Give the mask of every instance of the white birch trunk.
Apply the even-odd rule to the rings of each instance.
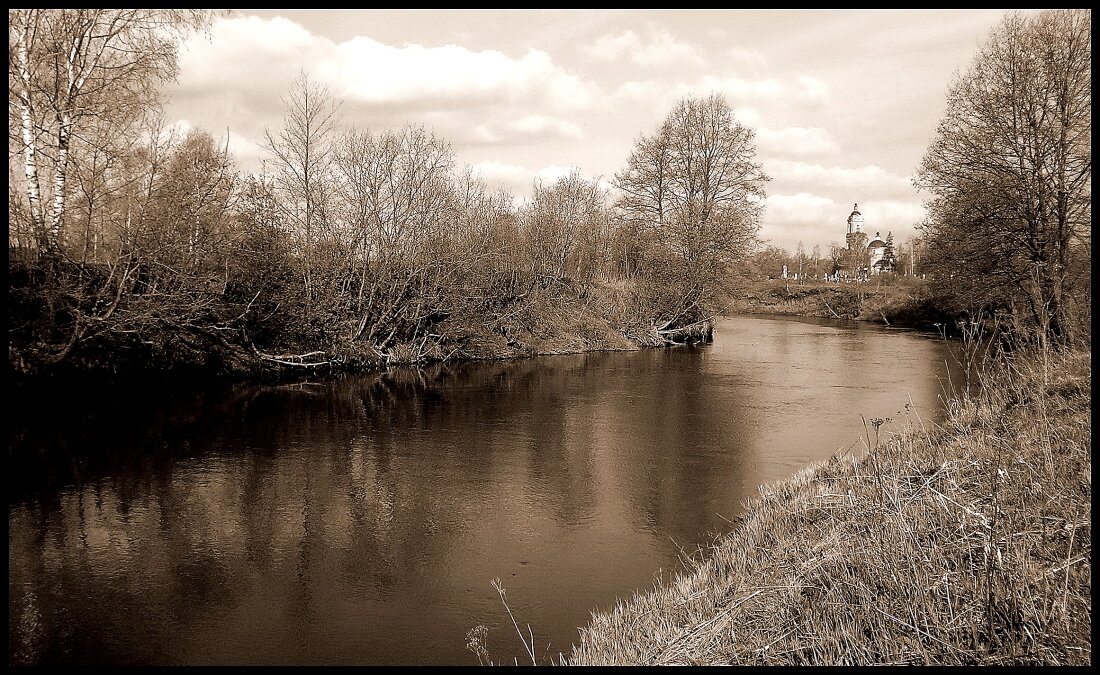
[[[47,235],[47,244],[51,249],[56,250],[60,248],[64,217],[66,184],[67,180],[67,167],[71,126],[72,122],[68,113],[63,113],[60,117],[59,123],[57,164],[54,172],[53,185],[54,195]]]
[[[42,212],[32,111],[30,100],[30,78],[28,48],[25,40],[21,36],[17,48],[17,55],[23,89],[19,96],[19,105],[21,117],[21,132],[23,145],[24,171],[29,208],[36,236],[41,236],[42,220]]]

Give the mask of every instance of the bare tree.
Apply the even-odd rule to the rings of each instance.
[[[1088,10],[1057,10],[1032,16],[1010,15],[989,36],[968,71],[958,76],[948,91],[946,112],[914,182],[932,194],[925,228],[931,249],[929,263],[934,265],[936,275],[950,289],[965,289],[966,296],[955,295],[963,306],[1014,309],[1015,318],[1028,320],[1042,338],[1063,336],[1067,331],[1068,289],[1080,281],[1076,276],[1087,266],[1091,236],[1091,16]]]
[[[780,247],[770,245],[762,248],[755,253],[753,257],[753,261],[755,266],[759,271],[761,278],[776,278],[781,276],[783,268],[787,266],[791,263],[791,257],[788,251]]]
[[[713,95],[703,99],[686,98],[679,102],[652,138],[643,137],[638,140],[625,170],[616,175],[615,184],[623,193],[620,203],[628,220],[662,232],[666,243],[677,250],[688,262],[701,261],[705,256],[729,257],[743,255],[756,232],[764,198],[763,184],[768,180],[755,160],[754,132],[736,121],[728,104],[721,96]]]
[[[707,312],[701,306],[730,263],[745,259],[754,247],[764,204],[764,183],[768,180],[755,160],[754,132],[736,121],[728,103],[719,94],[703,98],[685,98],[675,106],[653,137],[640,137],[625,169],[615,176],[614,185],[622,192],[618,203],[624,219],[641,238],[651,238],[659,248],[640,252],[649,258],[650,270],[668,286],[672,301],[658,320],[665,328],[699,320]]]
[[[843,269],[847,254],[847,250],[841,244],[833,242],[829,245],[828,264],[828,273],[835,275]]]
[[[311,312],[315,292],[313,274],[315,244],[326,225],[325,207],[330,187],[336,128],[339,123],[338,104],[326,87],[310,80],[302,71],[292,85],[289,94],[282,100],[286,109],[282,129],[275,133],[265,129],[266,148],[272,153],[274,183],[286,221],[301,242],[307,314]]]
[[[584,179],[576,169],[547,186],[536,180],[531,201],[521,215],[530,249],[530,261],[536,279],[545,287],[562,282],[567,278],[588,281],[605,253],[598,249],[605,240],[608,226],[607,195],[596,182]]]
[[[442,244],[455,231],[457,198],[451,171],[453,167],[453,152],[448,144],[421,127],[407,127],[397,132],[347,132],[333,158],[343,218],[357,259],[355,298],[350,305],[356,318],[351,340],[363,339],[384,355],[398,341],[409,341],[425,329],[440,299],[432,280],[435,273],[447,266],[448,252]]]

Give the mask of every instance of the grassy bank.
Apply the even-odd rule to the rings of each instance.
[[[1006,357],[979,373],[985,385],[977,395],[952,400],[946,424],[934,429],[914,411],[905,411],[906,430],[888,437],[878,420],[868,421],[868,452],[809,467],[792,478],[766,487],[742,520],[683,573],[593,618],[567,662],[577,664],[1082,664],[1091,663],[1091,353],[1080,351],[1064,355]]]
[[[778,279],[752,282],[732,295],[729,301],[730,310],[735,312],[777,314],[872,321],[892,325],[935,330],[936,324],[953,326],[955,317],[944,309],[945,303],[934,295],[923,281],[910,277],[890,277],[874,277],[866,282],[827,282],[816,280],[799,281]]]

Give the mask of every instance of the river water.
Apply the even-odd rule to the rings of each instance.
[[[911,403],[926,424],[939,418],[953,360],[946,343],[926,336],[850,322],[731,316],[718,324],[712,346],[549,357],[317,379],[288,385],[236,385],[207,390],[162,386],[55,392],[49,399],[22,401],[9,425],[9,662],[87,664],[477,664],[465,646],[467,630],[484,624],[493,660],[530,662],[491,580],[500,578],[508,605],[526,634],[529,623],[540,663],[566,652],[591,613],[679,568],[681,559],[726,529],[761,485],[844,449],[860,450],[871,418],[902,418]]]

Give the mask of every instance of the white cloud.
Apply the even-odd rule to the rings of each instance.
[[[812,106],[822,105],[828,96],[828,88],[825,82],[816,78],[801,76],[793,82],[774,78],[754,79],[738,76],[723,77],[706,75],[697,83],[697,89],[718,91],[727,95],[733,103],[745,100],[753,100],[802,104]]]
[[[733,111],[735,119],[744,125],[757,129],[760,127],[763,117],[760,112],[754,108],[748,107],[735,107]]]
[[[574,166],[550,165],[537,170],[524,166],[494,161],[484,161],[470,165],[472,172],[479,175],[490,188],[504,188],[510,190],[518,197],[529,195],[534,181],[539,180],[543,186],[550,186],[558,180],[576,170]],[[601,177],[600,184],[606,187],[607,181]]]
[[[804,192],[800,192],[792,195],[782,194],[769,195],[760,237],[769,243],[793,251],[800,240],[808,249],[815,245],[825,245],[829,242],[843,239],[843,232],[837,224],[837,214],[841,213],[842,207],[831,199]],[[848,216],[845,212],[840,218],[840,224]]]
[[[915,235],[916,231],[916,225],[924,218],[924,208],[918,201],[883,200],[871,200],[867,202],[860,202],[860,210],[864,215],[867,228],[874,231],[881,231],[884,237],[888,231],[893,232],[896,242]]]
[[[516,132],[528,135],[543,137],[555,137],[580,139],[583,134],[577,125],[567,120],[559,119],[542,115],[527,115],[509,125],[509,128]]]
[[[240,165],[249,166],[259,162],[259,160],[267,156],[267,151],[263,149],[260,145],[240,134],[230,130],[228,133],[228,146],[230,151]]]
[[[168,125],[164,132],[169,135],[179,138],[183,138],[194,128],[194,124],[188,119],[179,119]]]
[[[550,185],[555,182],[560,178],[566,176],[576,169],[576,167],[566,166],[553,166],[547,166],[539,170],[536,174],[537,178],[541,180],[544,185]]]
[[[269,84],[288,82],[302,69],[309,70],[335,56],[336,46],[330,40],[315,36],[297,23],[279,16],[268,20],[255,17],[221,18],[212,26],[208,37],[194,36],[185,42],[180,54],[180,87],[185,90],[200,89],[230,90],[241,88],[254,92]]]
[[[756,137],[758,152],[763,156],[774,154],[799,155],[819,155],[836,153],[840,149],[827,130],[819,128],[791,127],[775,130],[760,126],[756,130]]]
[[[876,165],[871,165],[855,168],[835,166],[828,167],[797,161],[774,158],[766,158],[764,164],[770,176],[775,180],[781,180],[787,183],[846,190],[854,193],[874,191],[893,192],[904,190],[908,192],[912,190],[908,177],[894,174]]]
[[[484,161],[469,166],[473,173],[480,175],[489,187],[502,187],[514,190],[523,187],[530,182],[533,176],[533,171],[525,167],[494,161]]]
[[[783,80],[772,77],[754,79],[735,75],[730,76],[705,75],[692,82],[681,81],[672,83],[656,80],[628,81],[618,86],[612,93],[613,98],[627,102],[648,104],[667,108],[686,95],[705,96],[711,93],[723,94],[732,106],[739,108],[747,102],[786,105],[793,104],[814,107],[823,104],[828,96],[828,87],[824,82],[815,78],[799,77],[793,80]]]
[[[518,60],[496,50],[473,51],[454,45],[431,47],[414,44],[398,47],[388,45],[360,36],[337,46],[337,56],[319,65],[319,73],[338,88],[338,93],[350,99],[373,103],[424,101],[448,101],[463,106],[476,102],[489,103],[534,100],[559,109],[585,108],[591,103],[597,91],[594,85],[556,65],[547,53],[531,48]]]
[[[752,75],[756,75],[763,71],[767,65],[767,59],[762,53],[754,49],[749,49],[735,46],[727,49],[723,54],[723,64],[728,64],[733,66],[736,70],[745,72]]]
[[[694,46],[676,39],[668,32],[651,29],[645,40],[631,29],[618,34],[606,34],[584,49],[591,55],[599,59],[611,61],[626,58],[634,64],[641,67],[654,67],[680,64],[701,65],[705,60]]]
[[[734,101],[749,100],[768,100],[791,99],[797,97],[797,89],[774,78],[752,79],[736,76],[723,77],[712,75],[705,75],[693,88],[697,90],[721,92]]]
[[[446,137],[460,144],[488,145],[513,144],[523,142],[533,142],[556,139],[573,140],[582,138],[583,134],[579,126],[567,120],[538,114],[532,114],[510,121],[480,123],[473,127],[472,133],[468,133],[461,128],[447,130],[452,132]]]
[[[217,91],[251,99],[252,108],[268,105],[285,91],[300,69],[328,85],[335,96],[374,106],[394,105],[463,108],[489,104],[520,103],[561,110],[583,109],[593,104],[600,92],[596,85],[555,64],[548,53],[531,48],[517,58],[494,50],[475,51],[452,44],[435,47],[412,44],[397,48],[362,36],[337,44],[285,18],[236,17],[217,20],[208,38],[192,37],[181,54],[180,92],[188,93]]]
[[[770,221],[774,220],[782,222],[815,223],[828,222],[843,210],[834,200],[805,192],[800,192],[792,195],[780,194],[769,195],[767,199],[766,219]],[[843,218],[847,218],[847,213],[843,213]]]
[[[801,87],[800,94],[804,102],[814,105],[821,104],[828,98],[829,92],[829,88],[826,82],[818,78],[807,76],[801,76],[796,79]]]

